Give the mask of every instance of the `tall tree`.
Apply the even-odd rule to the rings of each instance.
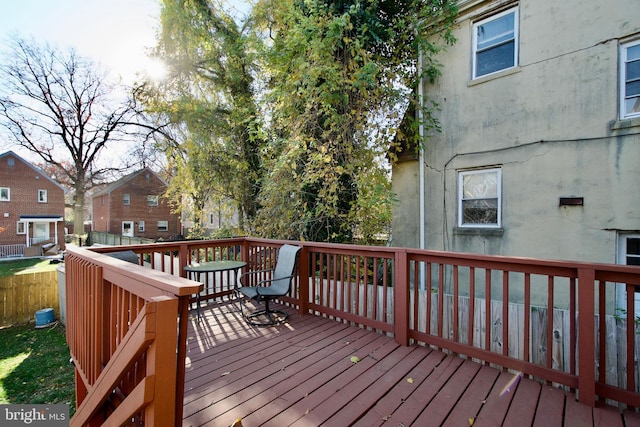
[[[340,0],[326,1],[304,0],[263,0],[258,6],[256,15],[265,25],[265,30],[273,39],[266,57],[266,68],[270,74],[269,110],[273,119],[273,132],[280,138],[271,145],[270,182],[265,181],[258,229],[266,235],[326,241],[352,242],[354,233],[362,233],[366,227],[353,221],[371,221],[371,215],[363,215],[370,189],[362,190],[374,181],[379,185],[384,172],[380,160],[389,148],[401,117],[408,104],[423,105],[411,98],[419,78],[417,62],[419,48],[425,53],[424,72],[434,77],[439,73],[435,54],[452,39],[449,31],[455,14],[455,0]],[[426,125],[434,128],[437,124],[427,107],[423,112]],[[387,181],[384,193],[390,196],[379,199],[388,207],[392,199]],[[388,213],[381,212],[380,218],[389,218]],[[431,26],[429,31],[423,30],[427,23]]]
[[[169,66],[169,77],[158,86],[148,85],[140,96],[148,112],[181,129],[182,139],[170,141],[163,147],[176,167],[177,175],[190,180],[174,180],[171,191],[175,199],[181,194],[188,194],[193,203],[195,228],[199,230],[202,217],[198,212],[212,195],[236,201],[242,228],[247,227],[258,210],[258,196],[263,175],[260,151],[264,143],[256,100],[253,67],[255,61],[250,46],[250,38],[232,17],[224,11],[218,2],[203,0],[179,1],[165,0],[161,14],[162,28],[156,54]]]
[[[127,132],[134,110],[130,101],[114,98],[115,89],[108,82],[106,77],[93,62],[76,54],[73,50],[64,52],[48,45],[40,46],[34,42],[14,37],[0,67],[0,125],[6,128],[8,141],[20,145],[36,155],[56,171],[56,179],[73,190],[74,229],[76,234],[83,234],[83,214],[86,192],[106,179],[113,173],[125,168]],[[100,162],[105,155],[108,146],[110,150],[107,162]]]

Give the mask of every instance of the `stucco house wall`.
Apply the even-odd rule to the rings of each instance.
[[[400,201],[394,211],[393,244],[419,248],[420,204],[416,204],[420,167],[424,172],[424,240],[426,249],[612,263],[620,262],[620,238],[640,234],[640,193],[636,191],[640,177],[640,117],[622,118],[619,103],[621,43],[640,39],[640,17],[637,0],[614,0],[610,2],[575,0],[559,2],[551,0],[494,1],[467,0],[459,2],[460,12],[455,29],[456,44],[441,55],[442,76],[434,85],[423,82],[424,96],[439,103],[442,132],[426,136],[423,165],[418,161],[401,162],[393,165],[393,189]],[[474,24],[510,8],[517,8],[518,59],[515,67],[477,78],[472,78],[473,38]],[[497,168],[501,174],[501,223],[499,227],[459,226],[460,172]],[[561,205],[560,198],[582,199],[582,205]]]

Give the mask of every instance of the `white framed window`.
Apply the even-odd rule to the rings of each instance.
[[[0,187],[0,201],[10,201],[10,188],[6,187]]]
[[[145,230],[145,221],[138,221],[138,231],[140,232],[144,232]]]
[[[502,202],[501,198],[502,184],[501,168],[486,169],[463,171],[458,172],[458,227],[497,228],[501,227],[501,208]]]
[[[635,117],[640,117],[640,40],[636,40],[626,43],[620,44],[620,118],[623,119]]]
[[[518,9],[514,8],[477,22],[473,24],[472,39],[473,58],[472,63],[472,78],[474,79],[514,67],[518,64],[518,47],[519,43],[518,28]]]
[[[48,193],[47,190],[43,189],[39,189],[38,192],[38,202],[41,203],[47,203],[47,197]]]
[[[159,199],[157,195],[148,195],[147,198],[147,202],[148,206],[158,206],[158,199]]]
[[[22,221],[18,221],[17,224],[16,231],[17,229],[17,234],[22,234],[22,235],[26,234],[26,223]]]
[[[127,206],[130,205],[130,194],[123,194],[123,205]]]
[[[168,221],[158,221],[157,227],[159,232],[164,232],[168,231]]]

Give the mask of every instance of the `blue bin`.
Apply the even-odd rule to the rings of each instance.
[[[53,308],[47,308],[36,311],[35,316],[36,327],[41,327],[46,326],[54,322],[55,320]]]

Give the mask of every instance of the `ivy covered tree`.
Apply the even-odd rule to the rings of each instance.
[[[419,71],[433,79],[438,75],[437,52],[452,41],[450,30],[455,14],[455,0],[346,0],[342,1],[296,0],[258,0],[246,20],[237,22],[223,8],[224,3],[211,0],[163,0],[162,29],[156,54],[169,65],[170,78],[160,86],[147,85],[141,93],[147,111],[179,131],[180,138],[167,138],[164,149],[176,172],[172,190],[175,198],[188,193],[196,213],[213,194],[237,201],[247,231],[266,237],[339,242],[370,242],[389,229],[393,199],[385,159],[392,145],[413,146],[417,145],[416,120],[404,113],[421,109],[422,125],[431,128],[438,127],[428,103],[416,100]],[[422,69],[418,68],[418,50],[423,53]]]
[[[269,181],[264,184],[261,201],[263,207],[258,218],[258,230],[268,236],[307,239],[317,241],[352,242],[355,233],[361,234],[366,227],[362,221],[373,221],[371,215],[364,215],[374,187],[379,209],[383,208],[376,220],[381,223],[390,219],[391,191],[381,160],[391,145],[397,124],[408,104],[421,105],[411,98],[418,80],[417,52],[420,48],[427,58],[423,71],[433,78],[439,73],[434,57],[443,46],[453,41],[449,31],[455,12],[454,2],[445,0],[318,1],[314,0],[275,1],[263,0],[255,10],[273,39],[265,56],[265,69],[269,74],[269,110],[272,115],[272,131],[277,137],[270,146]],[[434,127],[438,124],[426,108],[423,117],[427,126]],[[426,22],[432,27],[425,31]]]
[[[169,193],[177,206],[182,206],[182,196],[188,196],[192,209],[191,216],[194,222],[193,234],[200,238],[204,206],[215,194],[217,198],[236,201],[242,228],[247,228],[258,211],[258,196],[262,179],[261,148],[264,144],[256,100],[253,70],[255,60],[248,47],[249,37],[217,3],[204,0],[166,1],[162,3],[161,19],[162,27],[156,54],[168,67],[168,78],[159,83],[146,82],[137,94],[147,112],[154,116],[157,123],[168,125],[172,130],[162,132],[161,145],[176,175],[170,184]]]

